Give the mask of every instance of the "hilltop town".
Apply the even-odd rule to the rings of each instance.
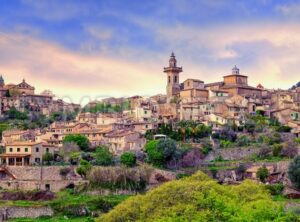
[[[165,182],[191,175],[200,169],[221,184],[240,184],[243,180],[248,179],[269,185],[274,194],[286,197],[300,197],[297,184],[290,176],[289,165],[299,153],[300,137],[300,87],[295,86],[290,89],[282,90],[266,89],[261,82],[256,86],[249,86],[248,76],[235,65],[230,72],[225,70],[219,82],[208,83],[203,79],[187,79],[181,82],[180,75],[184,69],[179,66],[174,53],[172,53],[167,66],[163,68],[166,82],[166,94],[159,94],[148,97],[136,96],[120,98],[106,98],[99,101],[93,101],[82,107],[78,104],[69,103],[55,98],[49,90],[39,94],[35,94],[35,88],[24,80],[18,84],[5,84],[4,76],[0,76],[0,130],[1,134],[0,175],[0,187],[8,191],[15,190],[25,192],[34,190],[57,193],[67,188],[98,191],[116,194],[116,190],[123,195],[133,195],[138,191],[151,189]],[[58,213],[44,206],[43,210],[37,214],[26,216],[33,217],[54,215]],[[79,217],[93,214],[80,208],[80,213],[68,213]],[[15,218],[4,212],[0,212],[3,217]]]

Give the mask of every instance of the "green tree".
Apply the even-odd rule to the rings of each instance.
[[[46,162],[48,164],[55,159],[54,158],[54,157],[52,153],[46,152],[47,153],[43,154],[42,158],[43,162]]]
[[[126,152],[122,154],[120,158],[122,164],[128,167],[132,167],[136,165],[136,155],[134,153],[130,152]]]
[[[265,182],[266,178],[267,179],[269,175],[268,168],[267,170],[266,166],[263,166],[259,168],[256,174],[256,176],[261,182]]]
[[[169,182],[149,191],[144,195],[138,195],[124,201],[106,214],[102,215],[97,221],[113,222],[124,221],[141,221],[145,222],[158,221],[162,222],[165,221],[209,221],[213,222],[222,221],[279,221],[284,222],[297,221],[297,216],[286,212],[280,203],[274,202],[264,186],[250,181],[245,181],[241,184],[236,186],[227,186],[221,185],[211,179],[205,174],[199,172],[192,176]]]
[[[66,136],[65,137],[63,140],[63,144],[72,142],[78,145],[81,150],[86,151],[89,147],[90,144],[88,138],[86,136],[79,134],[70,134]]]
[[[296,156],[290,164],[288,170],[288,176],[292,183],[295,188],[300,189],[300,156]]]
[[[80,175],[84,177],[86,177],[86,176],[91,169],[92,168],[91,164],[87,161],[86,160],[82,160],[80,161],[80,165],[76,170],[76,172]]]
[[[148,142],[145,147],[145,150],[148,156],[148,162],[149,162],[155,166],[161,167],[165,165],[168,160],[172,159],[173,155],[174,156],[176,149],[176,144],[174,140],[170,139],[165,139],[167,140],[153,140]]]
[[[95,163],[97,165],[105,166],[112,165],[113,161],[113,156],[112,154],[107,147],[103,146],[96,148],[96,152],[94,153]]]

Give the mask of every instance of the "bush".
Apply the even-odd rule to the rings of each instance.
[[[289,157],[287,158],[292,158],[296,156],[298,153],[298,149],[297,144],[296,144],[293,142],[288,142],[284,144],[283,147],[281,154],[282,152],[282,156]]]
[[[283,222],[296,221],[296,216],[293,216],[286,212],[280,203],[274,202],[263,186],[250,181],[244,181],[241,185],[233,186],[227,186],[221,185],[211,179],[203,173],[199,172],[192,176],[179,180],[172,181],[164,184],[148,192],[144,195],[138,195],[124,201],[106,214],[102,215],[97,221],[113,222],[122,221],[142,221],[146,222],[155,221],[231,221],[281,221]]]
[[[228,148],[234,144],[230,141],[228,140],[220,140],[220,147],[224,148]]]
[[[98,188],[98,187],[112,190],[119,189],[142,190],[146,187],[146,185],[149,181],[152,170],[151,168],[145,167],[125,168],[127,167],[95,167],[89,172],[87,177],[92,187]]]
[[[272,145],[281,143],[282,142],[281,137],[279,133],[273,133],[275,134],[268,135],[264,137],[264,143],[269,144],[267,145]]]
[[[68,173],[72,170],[68,167],[63,167],[65,168],[61,168],[59,172],[61,176],[65,177],[66,175],[67,177]]]
[[[280,156],[283,148],[283,145],[281,144],[274,144],[272,147],[273,156],[277,157]]]
[[[160,141],[153,140],[148,142],[145,146],[145,152],[147,153],[148,157],[148,162],[154,165],[154,166],[161,167],[166,165],[167,161],[171,160],[173,156],[174,158],[175,156],[176,152],[176,145],[175,141],[170,139],[165,139],[167,140],[158,140]]]
[[[241,147],[242,146],[249,146],[250,144],[250,139],[245,135],[241,135],[243,136],[238,137],[236,141],[236,144]]]
[[[89,149],[89,145],[90,145],[88,138],[86,136],[79,134],[70,134],[66,136],[65,137],[63,140],[64,145],[66,143],[72,143],[72,142],[78,145],[81,150],[85,151]]]
[[[292,183],[295,188],[300,189],[300,156],[296,156],[290,164],[288,170],[288,176]]]
[[[284,188],[284,185],[280,183],[276,184],[266,185],[266,187],[270,192],[271,195],[281,195]]]
[[[271,154],[272,150],[271,148],[265,145],[266,146],[262,146],[259,151],[258,154],[257,154],[260,159],[264,159],[268,158]]]
[[[130,152],[126,152],[122,154],[120,159],[122,164],[128,167],[132,167],[136,165],[136,157],[134,153]]]
[[[266,178],[267,179],[269,175],[268,168],[267,170],[266,166],[263,166],[259,168],[256,174],[256,176],[261,182],[265,182]]]
[[[113,161],[113,156],[112,154],[107,147],[103,146],[101,147],[96,148],[96,151],[94,155],[95,161],[94,160],[95,165],[106,166],[112,165]]]
[[[292,128],[288,126],[282,125],[280,126],[278,126],[274,127],[277,132],[291,132],[291,130]]]
[[[43,162],[49,163],[54,160],[54,157],[52,153],[46,152],[47,153],[43,154],[42,158]]]
[[[76,172],[80,175],[84,177],[86,177],[88,173],[91,169],[92,168],[90,163],[89,162],[85,160],[81,160],[80,162],[80,166],[76,169]]]

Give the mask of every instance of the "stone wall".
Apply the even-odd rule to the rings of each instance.
[[[0,207],[0,221],[4,221],[8,219],[19,218],[37,218],[43,216],[53,216],[54,212],[53,211],[50,207]]]
[[[1,188],[13,190],[13,189],[30,190],[44,190],[48,189],[52,191],[56,192],[62,189],[71,184],[76,185],[82,183],[87,183],[79,175],[75,173],[75,168],[70,167],[71,169],[70,173],[65,177],[60,175],[60,170],[66,167],[60,166],[29,166],[23,167],[17,166],[9,167],[9,166],[5,168],[17,179],[0,179],[0,186]]]
[[[258,153],[260,149],[255,147],[243,147],[239,148],[226,148],[218,149],[214,150],[207,155],[204,160],[204,162],[208,162],[213,160],[221,156],[224,160],[240,160],[250,156]]]

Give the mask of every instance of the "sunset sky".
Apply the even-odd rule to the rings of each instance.
[[[288,88],[300,80],[300,1],[250,0],[144,0],[94,0],[47,0],[0,0],[0,72],[7,83],[20,83],[24,77],[28,83],[36,87],[37,93],[50,88],[58,97],[69,98],[74,102],[85,102],[98,98],[112,96],[152,95],[159,93],[165,93],[166,77],[162,70],[167,65],[170,54],[174,50],[179,66],[183,67],[181,82],[188,78],[197,78],[206,82],[221,81],[223,75],[230,73],[233,66],[237,65],[243,74],[248,75],[250,84],[254,86],[260,83],[267,88]]]

